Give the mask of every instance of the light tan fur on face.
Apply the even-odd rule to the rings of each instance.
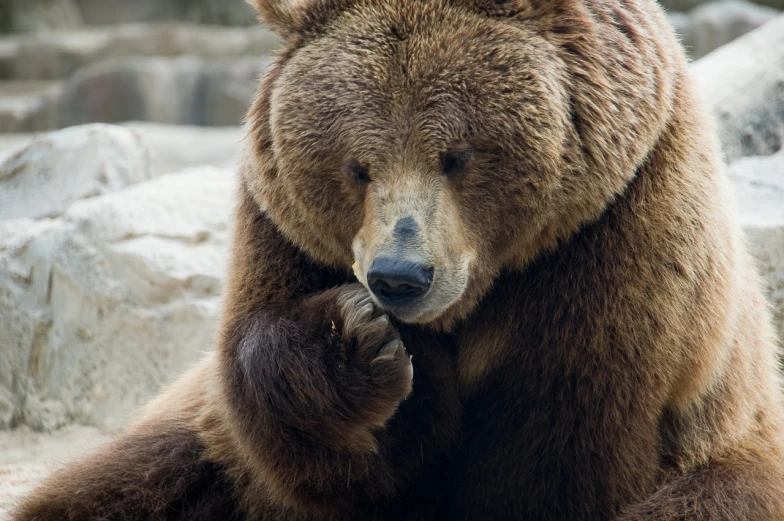
[[[418,300],[414,308],[397,313],[398,317],[406,322],[415,323],[429,322],[461,297],[467,286],[470,270],[475,254],[466,242],[459,209],[452,202],[447,184],[439,173],[427,175],[415,171],[407,173],[402,166],[398,171],[386,176],[379,176],[366,191],[364,223],[353,242],[353,250],[356,261],[352,268],[358,280],[367,287],[367,273],[374,260],[382,256],[392,257],[434,266],[433,283],[426,295]],[[414,219],[419,232],[404,241],[394,235],[394,230],[397,222],[407,218]]]

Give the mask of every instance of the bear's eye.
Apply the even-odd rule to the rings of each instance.
[[[462,172],[469,162],[472,156],[472,150],[467,144],[463,144],[449,150],[441,155],[440,160],[440,164],[442,172],[444,175],[449,177],[454,176]]]
[[[353,160],[346,162],[343,167],[344,173],[351,179],[357,182],[365,184],[370,182],[369,169],[365,166]]]

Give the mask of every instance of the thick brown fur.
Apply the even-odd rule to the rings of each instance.
[[[286,46],[266,76],[248,118],[249,144],[242,170],[233,254],[218,350],[155,401],[124,435],[92,457],[56,474],[19,506],[14,521],[69,519],[464,520],[770,521],[784,519],[784,445],[781,391],[768,311],[734,216],[715,139],[694,90],[682,52],[654,0],[253,0],[262,17],[284,34]],[[409,307],[388,307],[367,290],[369,266],[385,254],[430,262],[435,273],[428,293]],[[401,241],[400,221],[413,239]]]

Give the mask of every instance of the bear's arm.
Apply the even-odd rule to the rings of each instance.
[[[317,265],[288,241],[243,188],[238,206],[233,264],[226,297],[226,309],[219,349],[221,378],[229,414],[245,453],[254,455],[251,465],[277,500],[294,505],[309,504],[354,509],[361,503],[391,498],[433,466],[456,438],[458,415],[457,387],[447,338],[403,325],[392,326],[384,317],[357,317],[367,305],[361,298],[363,287],[351,283],[350,275]],[[415,361],[413,392],[408,356],[400,360],[378,355],[385,345],[397,341],[398,335]],[[360,294],[359,311],[347,308],[347,295]]]

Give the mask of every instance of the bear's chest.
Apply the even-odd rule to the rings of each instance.
[[[645,364],[621,343],[614,322],[593,314],[589,307],[558,297],[557,284],[549,297],[532,286],[529,292],[511,291],[512,298],[491,300],[458,335],[457,368],[463,416],[463,448],[454,463],[454,494],[451,505],[455,519],[606,520],[616,516],[621,507],[653,487],[657,478],[659,437],[656,420],[645,401]]]

